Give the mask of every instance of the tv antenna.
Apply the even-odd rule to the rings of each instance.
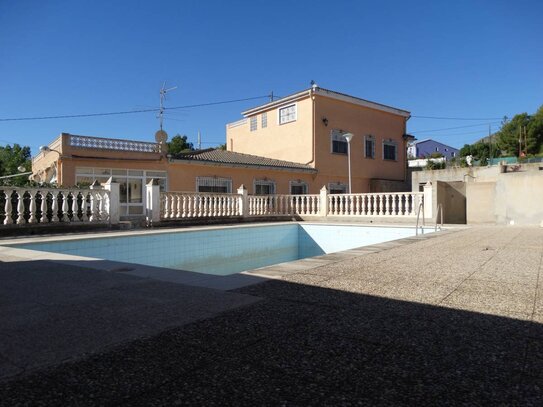
[[[167,92],[177,89],[177,86],[176,86],[166,89],[166,83],[164,80],[162,87],[160,91],[160,105],[158,119],[159,117],[160,131],[164,130],[163,129],[163,117],[165,108],[164,107],[164,100],[165,102]]]

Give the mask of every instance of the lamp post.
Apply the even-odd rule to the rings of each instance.
[[[59,155],[58,160],[59,163],[62,157],[62,156],[61,152],[55,149],[51,149],[48,145],[43,145],[39,147],[40,152],[44,153],[44,155],[49,152],[55,152]],[[57,185],[58,183],[59,178],[58,169],[58,163],[54,161],[53,166],[54,164],[55,175],[57,178]]]
[[[350,143],[352,139],[355,136],[351,133],[347,133],[343,135],[345,136],[343,137],[347,140],[348,146],[348,168],[349,188],[349,194],[353,193],[352,192],[351,170],[351,152]]]

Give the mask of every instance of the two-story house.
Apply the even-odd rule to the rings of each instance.
[[[407,111],[329,90],[313,86],[308,89],[242,112],[244,119],[226,125],[227,150],[301,163],[316,169],[317,174],[313,183],[302,187],[311,193],[316,193],[325,184],[332,192],[345,192],[348,184],[348,143],[343,134],[350,133],[354,135],[350,145],[351,153],[352,193],[359,193],[390,188],[399,190],[406,179],[406,142],[413,138],[406,133],[406,123],[411,114]],[[303,188],[295,185],[289,192],[299,192]]]

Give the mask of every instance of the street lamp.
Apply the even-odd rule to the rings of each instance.
[[[349,187],[349,194],[353,193],[352,192],[351,170],[351,152],[350,143],[354,136],[352,133],[347,133],[343,135],[346,140],[347,140],[348,146],[348,167]]]
[[[53,149],[46,145],[43,145],[39,147],[40,152],[44,153],[44,155],[49,152],[56,152],[58,155],[58,161],[59,163],[62,156],[61,152],[55,149]],[[57,161],[53,161],[53,166],[55,173],[54,172],[54,177],[56,177],[56,181],[54,182],[58,182],[58,165]],[[40,178],[41,180],[41,175]]]

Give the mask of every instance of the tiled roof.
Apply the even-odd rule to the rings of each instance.
[[[308,165],[304,164],[281,160],[258,156],[217,149],[207,149],[205,150],[199,150],[186,153],[182,153],[173,157],[174,160],[195,162],[221,165],[226,165],[250,167],[270,167],[288,170],[295,170],[307,172],[318,172]]]

